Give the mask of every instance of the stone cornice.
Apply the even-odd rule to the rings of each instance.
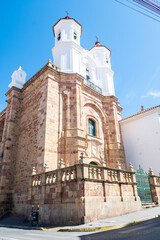
[[[22,89],[20,89],[16,87],[13,86],[9,91],[6,92],[8,93],[4,94],[8,97],[9,95],[13,90],[19,93],[22,93]]]
[[[59,79],[59,83],[63,83],[63,80],[75,80],[82,84],[82,89],[84,92],[88,92],[92,95],[98,98],[105,103],[110,102],[111,100],[117,103],[118,103],[118,98],[114,96],[104,96],[100,93],[96,91],[88,86],[84,84],[84,77],[77,73],[68,73],[60,72],[60,68],[51,63],[50,59],[42,68],[27,81],[24,85],[22,89],[16,88],[17,87],[12,87],[6,94],[6,96],[10,96],[9,95],[12,91],[13,90],[18,92],[21,93],[29,86],[40,76],[48,70],[55,74]],[[119,105],[118,107],[121,112],[123,108],[122,109]]]

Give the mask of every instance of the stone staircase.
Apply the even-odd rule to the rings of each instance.
[[[149,208],[158,207],[158,204],[155,202],[145,202],[147,203],[142,203],[142,208],[144,209]]]

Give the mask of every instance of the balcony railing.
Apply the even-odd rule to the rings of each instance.
[[[102,94],[102,88],[99,87],[89,80],[86,80],[85,78],[84,83],[84,84],[96,91]]]

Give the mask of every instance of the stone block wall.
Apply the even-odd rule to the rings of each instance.
[[[82,151],[85,156],[84,163],[89,164],[92,160],[100,166],[115,167],[117,161],[121,162],[122,169],[125,169],[125,164],[124,153],[119,130],[118,123],[122,109],[119,105],[118,100],[115,96],[106,97],[95,91],[84,84],[84,80],[79,74],[72,74],[62,73],[50,61],[29,80],[24,85],[22,89],[13,87],[5,94],[8,98],[8,105],[5,114],[5,118],[2,135],[1,150],[3,147],[3,156],[0,167],[0,189],[1,197],[0,202],[5,210],[5,202],[10,206],[6,208],[17,212],[21,212],[27,200],[27,193],[29,185],[29,179],[34,166],[36,169],[37,173],[42,173],[45,167],[48,171],[58,169],[60,166],[67,167],[78,164]],[[88,118],[92,118],[96,123],[96,136],[89,135]]]
[[[28,193],[28,203],[26,206],[26,215],[30,220],[31,216],[31,205],[40,205],[40,221],[43,223],[66,224],[78,224],[85,223],[108,217],[127,213],[139,210],[141,209],[141,203],[137,194],[137,189],[135,179],[135,173],[132,171],[126,171],[119,169],[114,169],[83,164],[75,165],[74,166],[32,176],[31,182],[31,186]]]

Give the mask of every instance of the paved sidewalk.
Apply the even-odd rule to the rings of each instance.
[[[77,230],[83,231],[94,231],[112,229],[123,227],[125,227],[129,225],[133,225],[138,223],[144,221],[160,216],[160,207],[153,207],[155,208],[144,209],[140,211],[135,212],[124,215],[108,218],[89,223],[71,227],[66,227],[62,229],[62,231],[73,230],[73,231]],[[89,229],[90,227],[90,230]]]
[[[40,224],[39,227],[34,226],[36,227],[32,228],[30,223],[24,222],[24,221],[23,217],[17,216],[12,214],[2,219],[0,219],[0,227],[18,228],[27,229],[47,230],[58,231],[78,231],[82,232],[89,231],[97,231],[114,229],[122,227],[125,227],[129,225],[133,225],[138,223],[144,221],[160,216],[160,207],[156,207],[152,208],[146,209],[139,211],[120,216],[108,218],[85,224],[74,226],[56,226],[46,225]]]

